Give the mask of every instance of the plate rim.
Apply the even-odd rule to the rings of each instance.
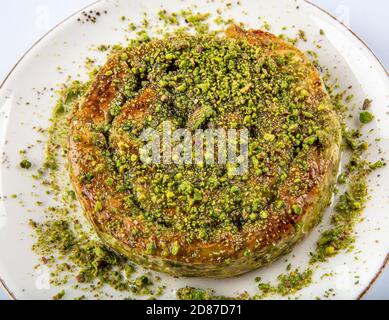
[[[29,47],[21,57],[20,57],[7,74],[3,80],[0,85],[0,92],[6,83],[9,78],[15,70],[27,55],[42,41],[51,33],[60,26],[68,21],[75,16],[89,8],[94,6],[100,3],[102,3],[107,0],[95,0],[95,1],[81,8],[59,22],[51,28],[45,33]],[[333,20],[338,23],[348,31],[350,32],[352,36],[358,40],[372,55],[381,67],[385,74],[389,77],[389,71],[387,70],[382,62],[375,53],[363,39],[355,32],[332,14],[327,11],[309,0],[302,0],[304,3],[313,7],[325,14]],[[366,295],[377,280],[381,275],[385,269],[389,266],[389,251],[381,264],[381,266],[367,285],[361,292],[357,295],[356,300],[361,300]],[[0,274],[0,285],[11,299],[12,300],[19,300],[16,296],[12,291],[6,284],[6,282]]]

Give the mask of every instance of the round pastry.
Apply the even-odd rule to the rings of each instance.
[[[341,130],[339,120],[317,70],[298,49],[269,33],[257,30],[246,31],[236,26],[230,26],[224,36],[212,35],[180,35],[133,44],[126,48],[115,50],[91,83],[86,93],[76,104],[70,120],[70,132],[68,140],[70,176],[87,218],[103,241],[117,252],[146,267],[174,275],[212,277],[218,278],[234,276],[267,264],[289,251],[320,220],[323,210],[329,203],[340,157]],[[164,161],[166,146],[162,146],[161,157],[152,158],[159,161],[142,161],[145,128],[161,134],[165,123],[171,124],[171,130],[183,129],[192,145],[196,133],[212,129],[216,132],[228,132],[234,130],[247,133],[247,155],[237,163],[222,161],[216,156],[213,162],[190,157],[184,162]],[[247,160],[247,167],[239,172],[236,167]]]

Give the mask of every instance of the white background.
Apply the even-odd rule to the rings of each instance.
[[[54,26],[73,13],[95,1],[93,0],[15,0],[3,2],[0,12],[0,42],[2,46],[0,53],[0,83],[4,80],[7,74],[28,48]],[[312,0],[311,1],[340,19],[352,29],[358,36],[364,40],[382,62],[387,69],[389,65],[389,41],[387,41],[387,33],[389,29],[389,0]],[[389,268],[387,268],[364,298],[371,299],[389,299]],[[7,299],[7,296],[0,287],[0,299]]]

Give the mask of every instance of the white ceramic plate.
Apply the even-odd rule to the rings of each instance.
[[[97,18],[97,23],[81,23],[76,19],[85,17],[80,12],[60,24],[42,39],[21,59],[2,85],[0,92],[0,273],[3,284],[12,297],[22,299],[49,299],[60,290],[56,287],[44,285],[45,271],[33,269],[38,263],[38,257],[30,251],[33,241],[27,222],[31,218],[38,220],[43,216],[42,209],[36,206],[36,194],[47,204],[56,204],[38,187],[33,186],[38,183],[30,177],[31,173],[20,169],[17,164],[22,160],[18,150],[34,145],[27,153],[34,164],[36,170],[44,159],[44,143],[36,144],[37,139],[46,139],[33,127],[47,127],[55,97],[49,88],[64,81],[69,74],[76,78],[85,78],[83,62],[87,56],[95,56],[103,63],[104,56],[90,49],[93,45],[124,42],[128,34],[123,30],[127,24],[120,21],[122,15],[137,23],[143,19],[143,12],[147,12],[149,20],[155,20],[162,5],[169,11],[177,11],[195,3],[199,12],[215,12],[217,8],[225,8],[223,1],[190,0],[186,1],[172,0],[125,0],[120,1],[100,1],[89,7],[88,10],[108,11]],[[352,86],[354,112],[356,116],[365,98],[373,99],[372,110],[376,120],[363,128],[364,138],[370,142],[369,154],[373,162],[386,155],[389,150],[389,81],[385,70],[369,49],[348,29],[328,14],[309,3],[302,0],[241,0],[241,6],[235,5],[223,15],[245,23],[252,28],[260,28],[265,20],[272,26],[271,32],[295,36],[299,28],[305,30],[309,41],[297,44],[303,50],[312,49],[318,52],[320,65],[328,67],[334,79],[338,78],[341,89]],[[369,176],[371,198],[356,229],[357,235],[354,251],[341,253],[320,266],[314,273],[313,284],[301,291],[296,297],[308,299],[325,296],[328,289],[333,289],[330,299],[354,299],[360,297],[366,290],[386,263],[389,246],[389,165]],[[308,252],[312,251],[321,231],[328,225],[329,208],[322,223],[288,255],[267,267],[236,278],[222,280],[196,279],[177,279],[162,275],[162,281],[168,287],[163,298],[174,298],[174,289],[188,285],[215,289],[218,294],[235,294],[246,290],[251,293],[257,292],[254,277],[261,276],[264,281],[274,282],[278,274],[285,272],[286,261],[294,267],[305,268],[309,259]],[[70,283],[66,288],[67,298],[81,294],[70,289]],[[122,296],[107,289],[116,299]],[[325,30],[325,37],[319,35],[319,29]],[[314,46],[314,42],[320,43],[321,50]],[[10,194],[18,194],[16,199],[9,198]],[[288,30],[282,31],[282,26],[289,26]],[[324,274],[333,274],[327,277],[320,277]],[[381,138],[379,145],[374,141]],[[349,122],[355,122],[356,117]]]

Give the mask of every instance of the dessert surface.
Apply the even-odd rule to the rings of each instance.
[[[316,69],[298,49],[267,32],[256,30],[246,31],[233,24],[227,30],[225,36],[209,35],[175,35],[142,43],[135,42],[124,48],[113,50],[109,59],[92,81],[86,93],[76,104],[70,120],[70,131],[68,141],[71,179],[88,218],[101,238],[111,247],[138,263],[150,268],[176,275],[216,277],[234,276],[265,265],[285,253],[319,221],[323,210],[329,204],[333,183],[338,169],[341,138],[340,123]],[[161,133],[166,123],[170,123],[172,131],[183,128],[194,136],[200,130],[221,129],[226,132],[231,129],[248,131],[248,168],[238,174],[238,165],[219,161],[220,153],[213,163],[205,159],[180,162],[144,162],[140,153],[143,144],[142,133],[147,127]],[[220,135],[212,137],[220,150]]]

